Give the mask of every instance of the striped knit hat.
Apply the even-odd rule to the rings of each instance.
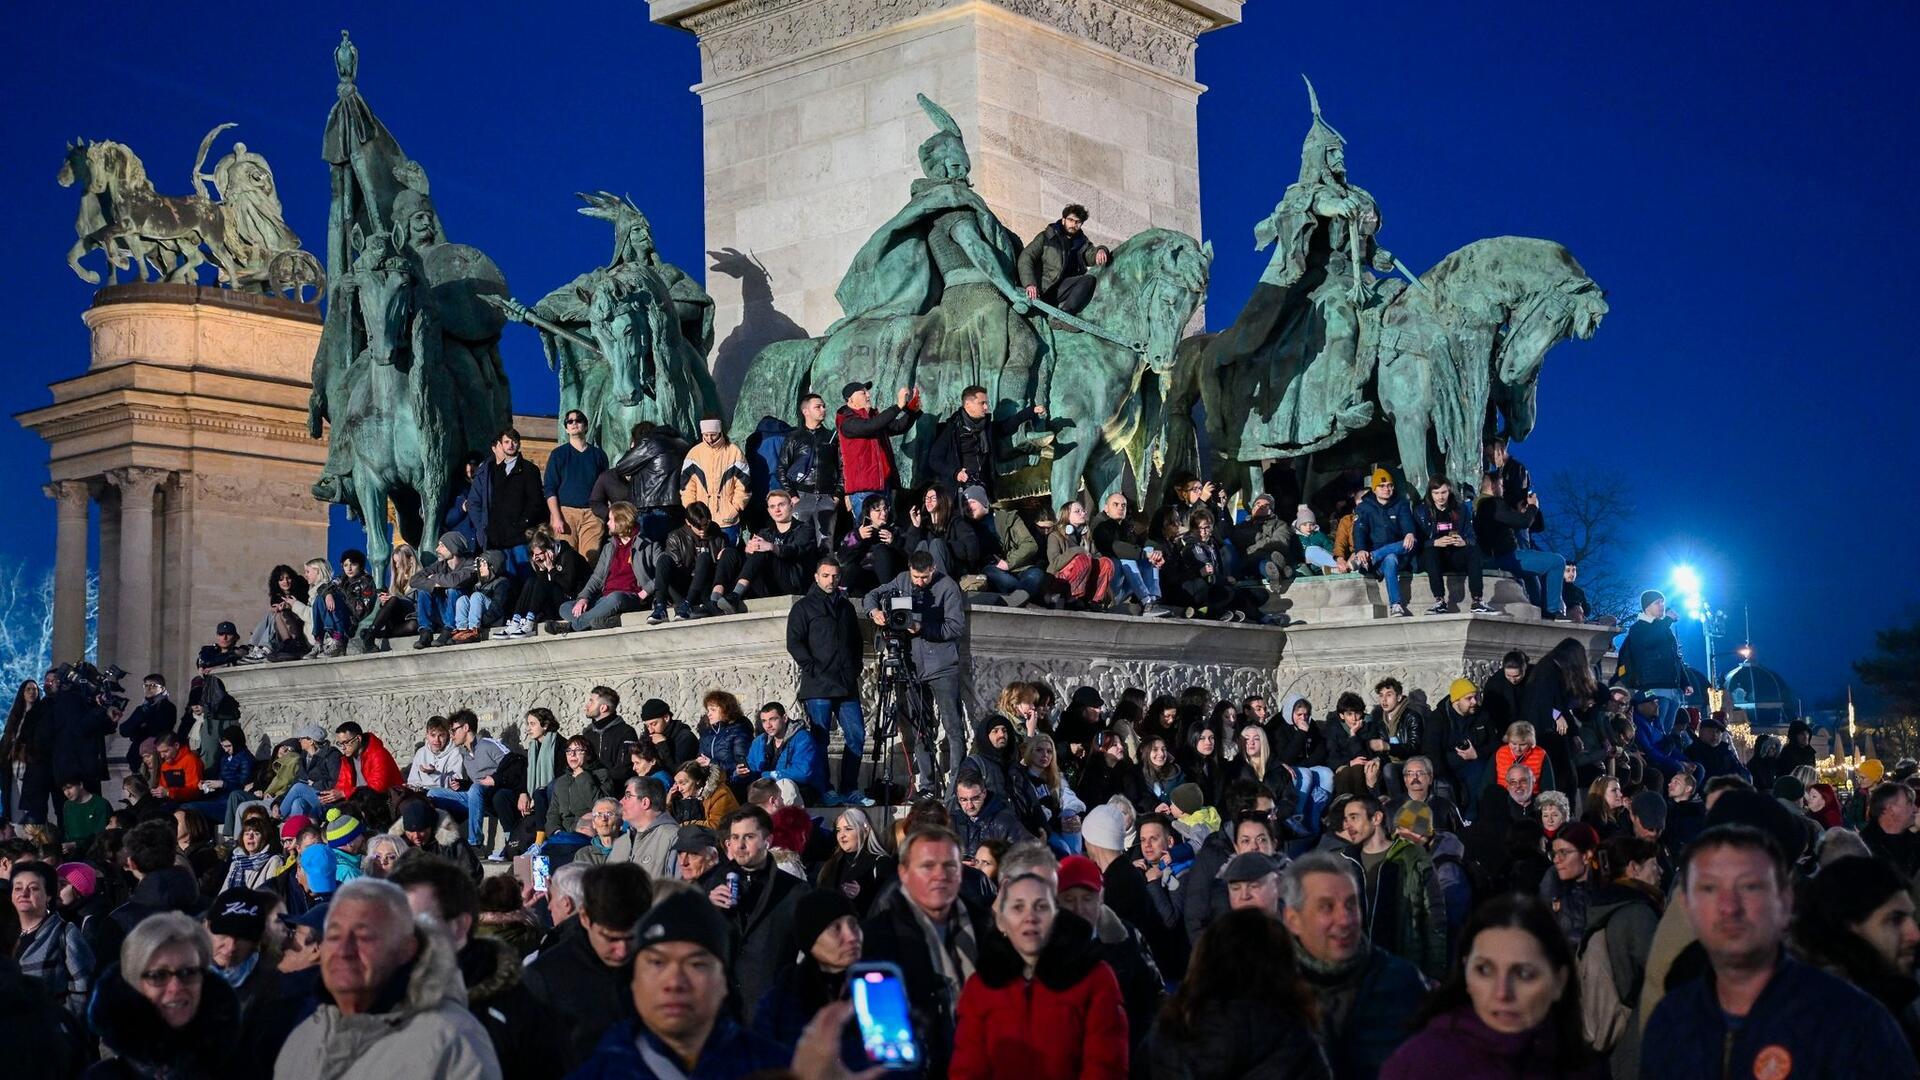
[[[365,834],[361,821],[338,807],[327,811],[324,834],[326,843],[330,848],[343,849]]]

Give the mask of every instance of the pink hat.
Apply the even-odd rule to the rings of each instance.
[[[283,841],[297,838],[300,832],[312,823],[312,819],[306,815],[295,814],[286,819],[280,830],[280,837]]]
[[[81,862],[69,862],[58,865],[56,875],[65,883],[72,886],[83,898],[92,898],[95,894],[98,883],[98,873],[91,865]]]

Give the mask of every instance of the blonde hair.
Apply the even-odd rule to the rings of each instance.
[[[1037,734],[1028,739],[1023,750],[1021,760],[1023,765],[1029,768],[1033,768],[1032,757],[1034,750],[1043,745],[1051,752],[1051,758],[1042,771],[1042,778],[1057,800],[1062,792],[1062,783],[1058,760],[1059,754],[1053,739],[1046,734]]]
[[[328,584],[332,579],[332,568],[330,562],[325,558],[316,557],[307,561],[304,565],[306,569],[318,571],[320,585]]]
[[[1009,718],[1017,717],[1017,706],[1030,704],[1038,706],[1040,699],[1040,693],[1033,683],[1024,681],[1014,681],[1007,684],[997,698],[995,707],[998,712]]]
[[[389,560],[390,576],[390,587],[403,588],[412,577],[420,571],[419,562],[416,549],[411,544],[401,543],[394,548]]]
[[[1260,778],[1264,781],[1271,766],[1271,749],[1265,730],[1257,722],[1250,722],[1242,727],[1236,740],[1236,745],[1251,734],[1257,737],[1258,749],[1257,757],[1250,755],[1244,759],[1252,767]]]
[[[1530,745],[1536,744],[1537,740],[1536,730],[1529,721],[1515,721],[1508,726],[1504,737],[1507,742],[1518,739]]]
[[[631,502],[621,501],[610,504],[608,512],[609,527],[623,538],[630,538],[636,531],[637,514],[635,506]]]

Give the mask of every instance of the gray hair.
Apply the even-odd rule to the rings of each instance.
[[[618,813],[619,809],[619,800],[612,797],[603,796],[596,799],[593,805],[593,810],[598,811],[603,804],[610,806]]]
[[[998,862],[998,878],[1003,884],[1021,876],[1038,876],[1057,883],[1059,859],[1044,841],[1023,841],[1010,847]]]
[[[1542,809],[1550,806],[1558,808],[1564,818],[1571,822],[1572,817],[1570,801],[1565,794],[1557,791],[1547,791],[1539,793],[1536,797],[1536,803]]]
[[[1815,845],[1815,855],[1818,866],[1822,868],[1842,858],[1854,856],[1871,856],[1871,852],[1859,834],[1850,829],[1842,828],[1831,828],[1822,833]]]
[[[178,912],[167,912],[147,917],[138,923],[122,942],[119,956],[122,978],[133,986],[158,951],[174,944],[187,944],[195,950],[198,967],[205,969],[212,965],[212,942],[208,931],[191,917]]]
[[[1300,908],[1305,902],[1305,877],[1314,874],[1329,874],[1341,876],[1354,885],[1357,894],[1359,887],[1351,860],[1328,851],[1315,851],[1294,860],[1282,871],[1280,878],[1282,908]]]
[[[569,900],[577,907],[583,902],[583,880],[589,867],[581,863],[571,862],[555,871],[549,876],[548,890],[549,897],[563,897]]]
[[[860,847],[863,852],[886,858],[887,853],[881,844],[870,819],[863,808],[856,806],[847,806],[836,816],[835,823],[851,820],[860,836]]]
[[[1402,773],[1408,767],[1418,763],[1426,769],[1430,780],[1435,774],[1435,769],[1431,760],[1423,755],[1416,755],[1406,759],[1402,766]]]
[[[369,841],[363,857],[372,858],[378,848],[390,846],[396,848],[397,854],[403,856],[411,849],[412,845],[404,836],[390,833],[383,833],[374,835]]]
[[[329,906],[327,924],[330,933],[333,914],[337,913],[344,902],[360,902],[383,908],[394,926],[393,937],[401,938],[412,929],[414,918],[405,890],[391,881],[362,876],[348,881],[338,887]]]

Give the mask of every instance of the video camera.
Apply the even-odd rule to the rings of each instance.
[[[104,671],[87,662],[66,662],[55,669],[55,673],[62,687],[69,687],[82,693],[89,699],[110,710],[124,710],[129,702],[123,683],[129,673],[118,665],[110,664]]]

